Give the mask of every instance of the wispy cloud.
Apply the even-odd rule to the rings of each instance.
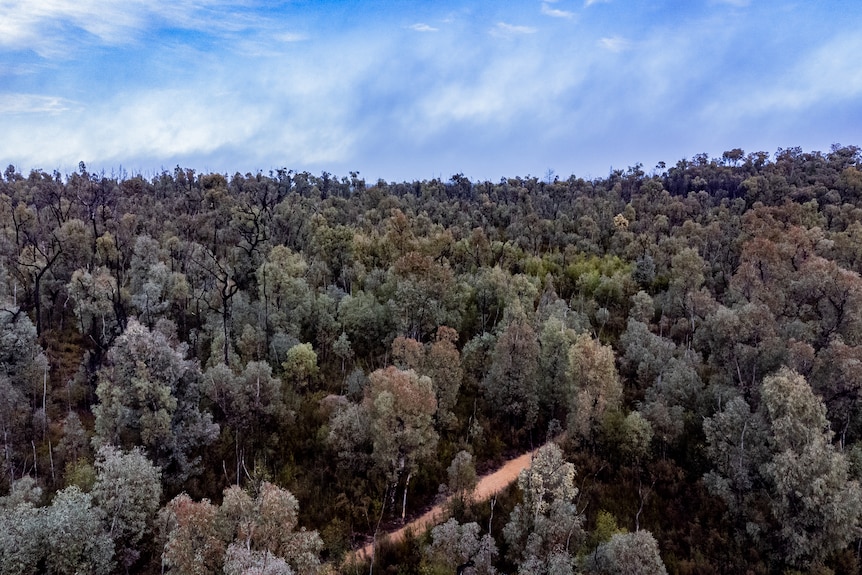
[[[418,32],[437,32],[439,29],[424,23],[417,23],[408,27],[411,29]]]
[[[807,54],[795,64],[778,73],[770,82],[759,82],[746,90],[746,98],[730,103],[733,94],[719,93],[720,98],[713,101],[706,109],[708,113],[715,113],[724,108],[733,109],[733,115],[742,118],[777,112],[799,112],[817,106],[851,100],[855,101],[862,97],[862,69],[858,62],[858,54],[862,52],[862,39],[856,33],[831,38],[818,48]]]
[[[602,3],[608,3],[612,0],[585,0],[584,5],[585,7],[589,7],[595,4]]]
[[[569,11],[552,8],[548,2],[543,2],[541,8],[541,13],[545,15],[558,18],[571,19],[574,17],[574,13]]]
[[[59,97],[29,94],[13,93],[7,93],[5,94],[0,94],[0,114],[33,114],[38,113],[57,114],[80,106],[69,100]]]
[[[612,37],[603,37],[598,41],[598,45],[605,49],[614,53],[619,53],[628,50],[631,46],[631,42],[624,38],[617,36]]]
[[[304,34],[298,33],[287,32],[283,33],[275,34],[275,39],[281,42],[290,43],[297,42],[301,42],[307,40],[308,36]]]
[[[0,48],[19,50],[31,50],[44,57],[68,57],[70,47],[93,42],[111,45],[121,45],[136,41],[153,26],[163,26],[204,31],[213,34],[237,31],[254,25],[255,19],[243,15],[248,5],[238,0],[126,0],[119,2],[112,0],[7,0],[2,3],[4,13],[0,23]]]
[[[498,22],[489,32],[491,35],[501,37],[510,37],[533,34],[538,30],[532,27],[521,25],[514,25],[503,22]]]

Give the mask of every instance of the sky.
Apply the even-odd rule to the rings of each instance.
[[[70,173],[84,160],[91,172],[151,175],[178,167],[229,174],[288,169],[346,176],[354,170],[368,181],[411,181],[464,175],[475,181],[517,176],[598,178],[640,163],[648,174],[660,160],[670,165],[703,152],[714,158],[733,148],[774,153],[781,146],[828,152],[833,143],[862,145],[862,1],[683,0],[523,0],[503,1],[319,0],[0,0],[0,162],[26,174],[32,169]]]

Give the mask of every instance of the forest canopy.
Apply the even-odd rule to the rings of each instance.
[[[827,153],[780,148],[775,154],[730,150],[717,159],[703,154],[646,171],[640,163],[595,180],[523,177],[474,182],[459,173],[446,180],[368,183],[354,172],[345,177],[288,170],[228,175],[177,167],[149,178],[90,173],[82,162],[72,175],[7,167],[0,182],[0,374],[0,573],[300,573],[359,572],[350,552],[449,495],[446,522],[374,553],[375,568],[388,573],[858,573],[862,521],[862,149],[836,145]],[[470,499],[477,475],[544,443],[527,471],[489,503]]]

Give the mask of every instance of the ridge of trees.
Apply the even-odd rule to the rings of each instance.
[[[733,149],[714,159],[703,154],[646,172],[641,163],[593,180],[526,177],[476,183],[457,173],[451,179],[368,184],[355,172],[343,178],[282,170],[228,176],[178,168],[145,178],[90,173],[82,162],[71,175],[6,168],[0,183],[0,573],[136,572],[307,573],[331,571],[346,551],[388,524],[399,523],[443,492],[458,493],[450,521],[378,557],[376,569],[412,573],[524,573],[859,572],[862,513],[862,150],[837,144],[827,153],[780,148],[774,155]],[[470,476],[511,454],[565,431],[567,441],[542,451],[531,471],[490,507],[469,504]]]

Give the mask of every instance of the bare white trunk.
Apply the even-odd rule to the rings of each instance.
[[[407,492],[412,473],[408,472],[406,479],[404,488],[403,492],[402,513],[402,525],[405,521],[406,511],[407,496]]]

